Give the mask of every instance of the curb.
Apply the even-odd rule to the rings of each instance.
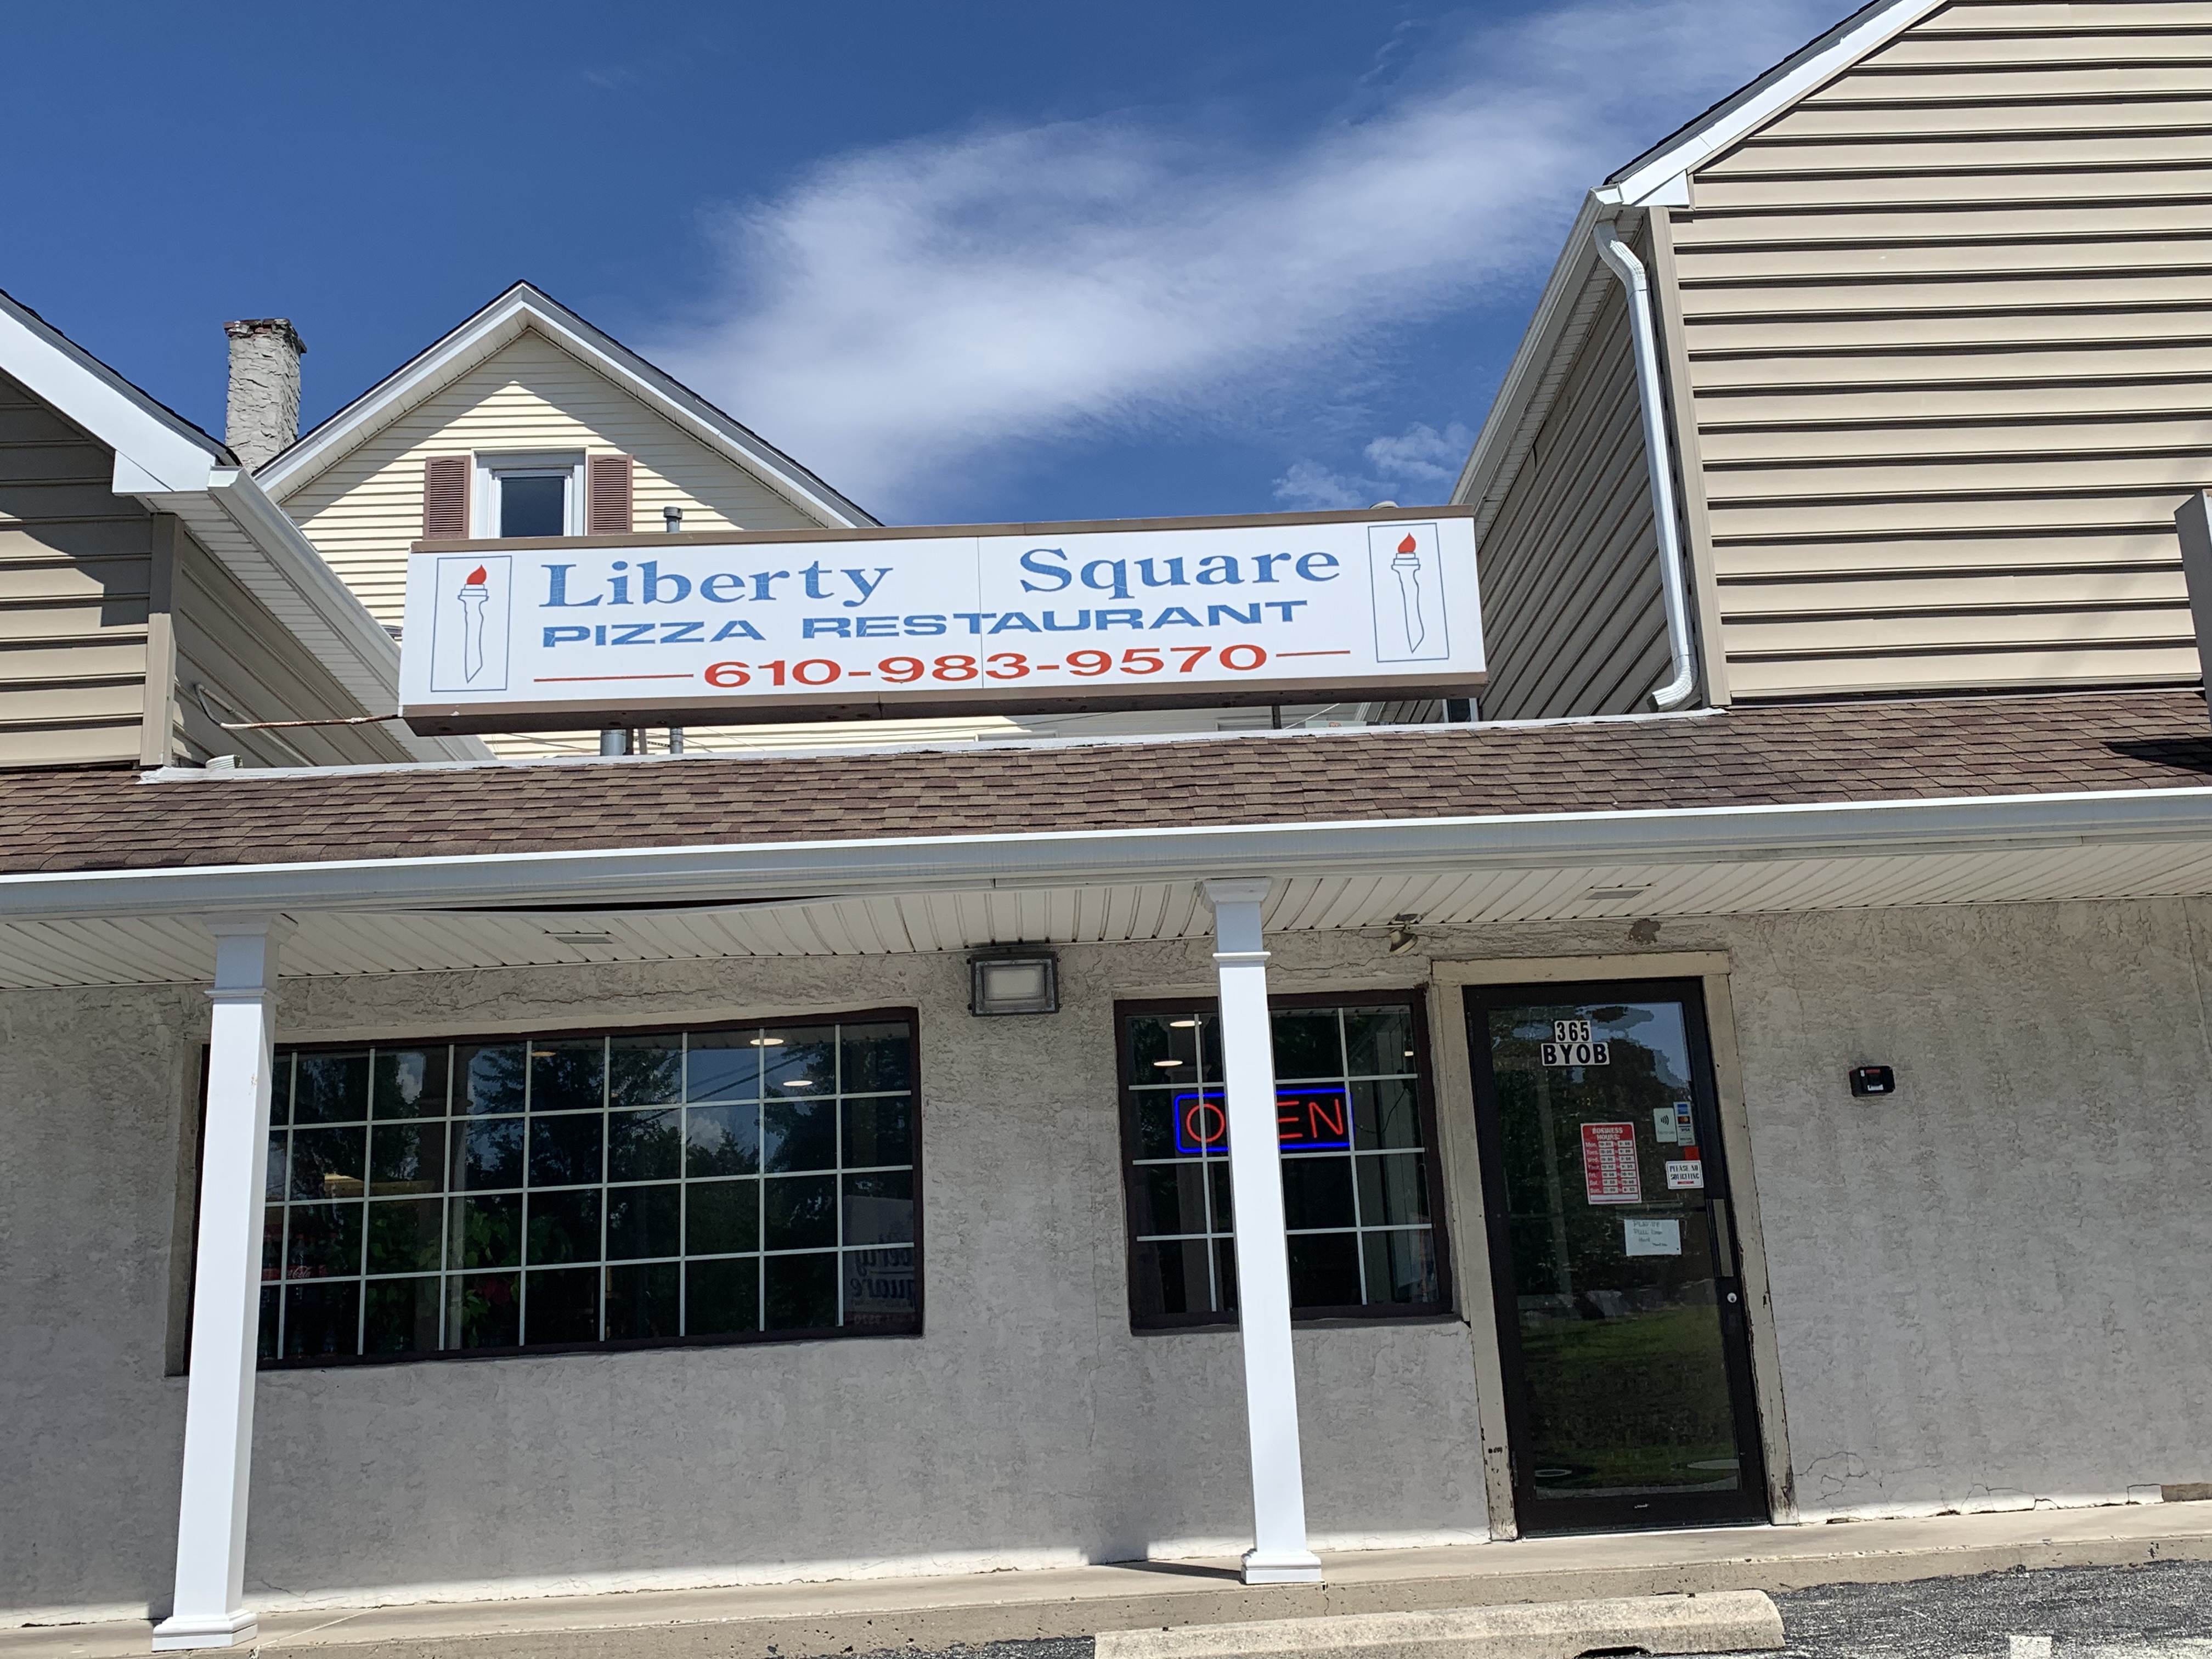
[[[1741,1590],[1713,1594],[1592,1599],[1419,1612],[1345,1615],[1099,1633],[1094,1638],[1097,1659],[1263,1659],[1269,1655],[1311,1659],[1577,1659],[1595,1650],[1638,1650],[1654,1655],[1729,1653],[1782,1648],[1785,1638],[1779,1611],[1764,1591]]]

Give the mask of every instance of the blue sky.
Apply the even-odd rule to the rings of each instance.
[[[84,3],[10,16],[10,90],[0,117],[0,285],[195,422],[220,429],[226,318],[289,314],[307,340],[307,418],[325,415],[520,276],[646,352],[890,520],[952,521],[1248,511],[1442,499],[1506,364],[1583,188],[1844,14],[1833,0],[1492,0],[1470,6],[1328,0],[732,5],[422,4],[204,9]]]

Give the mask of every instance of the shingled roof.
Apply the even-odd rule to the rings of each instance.
[[[0,872],[46,872],[954,835],[1580,812],[2203,787],[2212,782],[2212,728],[2200,693],[2159,691],[1750,707],[1717,713],[1571,722],[1224,735],[1220,738],[827,753],[206,774],[189,780],[113,772],[15,773],[0,782]]]

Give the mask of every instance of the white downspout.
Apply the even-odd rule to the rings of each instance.
[[[1654,514],[1659,546],[1663,602],[1669,642],[1672,678],[1651,694],[1653,707],[1663,712],[1685,703],[1696,689],[1696,673],[1688,613],[1686,581],[1664,412],[1650,283],[1644,265],[1619,238],[1612,222],[1599,222],[1592,232],[1598,252],[1628,289],[1628,304]]]

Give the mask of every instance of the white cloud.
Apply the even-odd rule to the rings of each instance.
[[[1368,465],[1364,471],[1339,471],[1307,458],[1294,462],[1275,483],[1273,493],[1279,502],[1296,511],[1361,509],[1384,499],[1413,502],[1443,501],[1457,476],[1475,435],[1470,428],[1455,421],[1441,430],[1424,422],[1416,422],[1399,434],[1374,437],[1360,452]]]
[[[1186,140],[1157,122],[1107,118],[934,136],[832,158],[779,198],[729,210],[720,223],[726,278],[708,313],[650,343],[653,355],[848,492],[896,514],[924,513],[954,472],[1001,466],[1031,446],[1158,431],[1280,432],[1298,428],[1298,410],[1358,402],[1376,352],[1398,331],[1540,276],[1583,190],[1649,141],[1818,31],[1837,0],[1583,0],[1432,46],[1388,84],[1346,88],[1360,104],[1333,113],[1286,153]],[[1447,468],[1443,435],[1418,426],[1366,449],[1376,476],[1432,483]],[[1312,497],[1365,487],[1303,462],[1278,487]]]

